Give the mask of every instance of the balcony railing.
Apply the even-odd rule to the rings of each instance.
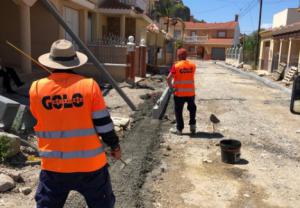
[[[185,36],[184,38],[184,42],[189,43],[204,43],[208,41],[208,36]]]

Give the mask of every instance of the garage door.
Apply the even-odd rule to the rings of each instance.
[[[215,60],[225,60],[225,48],[212,48],[212,59]]]

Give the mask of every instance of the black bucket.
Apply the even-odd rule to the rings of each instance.
[[[234,140],[231,139],[227,140],[222,140],[220,141],[221,153],[222,162],[232,164],[238,163],[240,160],[240,156],[241,142],[237,140]]]

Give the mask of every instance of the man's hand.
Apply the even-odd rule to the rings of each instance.
[[[122,148],[118,147],[116,148],[111,151],[111,155],[114,159],[119,160],[121,159],[121,149]]]
[[[170,93],[175,93],[176,92],[176,88],[172,87],[173,88],[169,88]]]

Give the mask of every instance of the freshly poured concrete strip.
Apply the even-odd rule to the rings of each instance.
[[[169,101],[169,99],[171,95],[171,93],[169,87],[167,87],[164,91],[162,95],[158,101],[157,102],[152,111],[152,117],[155,119],[160,119],[162,117],[165,110]]]

